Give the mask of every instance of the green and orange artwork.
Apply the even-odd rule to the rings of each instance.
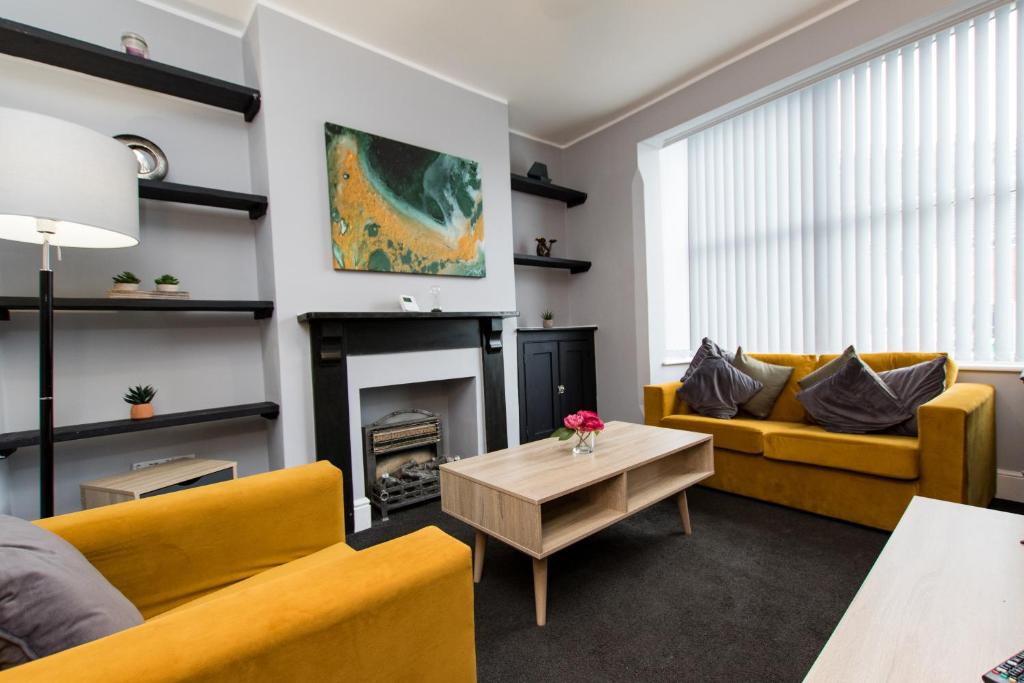
[[[477,162],[411,145],[327,122],[325,129],[333,269],[485,277],[484,228],[480,175]]]

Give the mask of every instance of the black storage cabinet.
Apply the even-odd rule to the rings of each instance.
[[[594,342],[596,326],[558,329],[521,329],[517,330],[518,342],[520,423],[520,440],[524,443],[548,437],[556,429],[561,426],[563,416],[581,410],[597,410],[595,349]]]

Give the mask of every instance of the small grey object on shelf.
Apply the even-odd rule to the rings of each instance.
[[[548,240],[542,237],[535,238],[537,243],[536,252],[538,256],[545,257],[551,257],[551,251],[552,247],[557,241],[557,239],[552,239]]]
[[[549,183],[551,182],[546,164],[535,161],[527,172],[527,177],[544,182]]]
[[[122,34],[121,41],[122,50],[126,54],[138,57],[144,59],[149,59],[149,54],[148,45],[145,39],[137,33],[127,31]]]
[[[162,180],[167,176],[169,168],[167,157],[157,144],[140,136],[129,134],[114,135],[115,139],[126,145],[134,154],[138,163],[138,174],[139,179]]]

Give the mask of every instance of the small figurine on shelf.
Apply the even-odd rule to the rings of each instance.
[[[140,420],[152,418],[154,414],[152,401],[158,391],[150,385],[144,386],[139,385],[134,387],[130,387],[128,392],[123,397],[124,401],[131,405],[130,418],[133,420]]]
[[[436,285],[430,288],[430,292],[432,304],[431,312],[442,312],[441,303],[441,287]]]
[[[113,291],[124,292],[133,292],[138,290],[141,280],[133,273],[129,271],[124,271],[116,275],[112,276],[113,286]]]
[[[164,274],[154,280],[157,290],[163,292],[175,292],[179,291],[179,281],[175,276],[168,274]]]
[[[544,328],[552,328],[554,325],[554,315],[553,311],[549,310],[545,310],[541,315]]]
[[[557,241],[557,239],[552,239],[548,240],[542,237],[536,238],[537,245],[536,252],[538,256],[545,257],[550,257],[552,247]]]

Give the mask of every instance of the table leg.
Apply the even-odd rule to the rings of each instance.
[[[692,530],[687,500],[686,491],[684,490],[677,495],[677,502],[678,506],[684,533],[686,535],[692,535]]]
[[[546,622],[547,582],[547,558],[542,559],[533,559],[533,569],[535,600],[536,621],[538,626],[544,626]]]
[[[477,530],[475,536],[475,549],[473,557],[473,569],[474,583],[479,583],[481,579],[484,564],[487,536],[481,531]]]

